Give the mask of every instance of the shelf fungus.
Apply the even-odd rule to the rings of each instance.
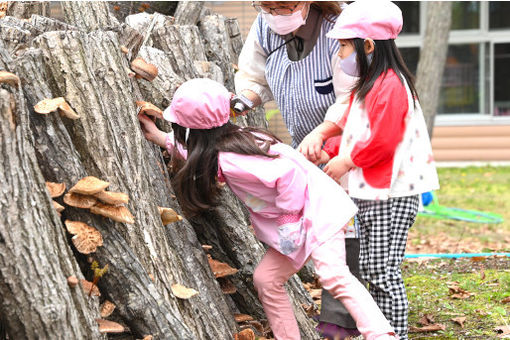
[[[228,264],[215,260],[209,255],[208,256],[208,261],[212,271],[216,278],[224,277],[236,274],[238,271],[238,269],[233,268],[228,265]]]
[[[156,66],[152,64],[146,62],[144,59],[140,58],[135,58],[131,63],[131,68],[136,74],[149,81],[153,81],[156,78],[158,74],[158,70]]]
[[[18,76],[12,73],[5,71],[0,71],[0,83],[3,83],[8,84],[13,86],[17,86],[20,82],[20,80]]]
[[[61,196],[65,191],[66,187],[65,183],[45,182],[47,189],[50,194],[51,197],[54,198]]]
[[[74,287],[78,285],[79,281],[75,276],[70,276],[67,278],[67,282],[70,287]]]
[[[256,340],[254,331],[250,328],[247,328],[238,333],[235,333],[234,335],[234,339],[237,340]]]
[[[45,99],[37,103],[34,107],[35,112],[42,114],[48,114],[52,112],[57,111],[62,115],[68,118],[73,119],[77,119],[81,117],[73,110],[63,97],[56,97],[58,98]]]
[[[231,281],[226,278],[219,278],[217,279],[220,285],[220,287],[223,293],[229,295],[236,293],[237,291],[236,287],[235,287]]]
[[[191,288],[188,288],[182,285],[178,284],[173,284],[171,287],[172,292],[177,298],[184,299],[188,299],[198,294],[199,292]]]
[[[88,209],[94,206],[97,202],[97,198],[93,196],[88,195],[84,195],[76,193],[69,192],[64,195],[64,200],[63,198],[64,203],[65,203],[70,206],[83,209]]]
[[[139,113],[147,114],[148,115],[162,117],[163,113],[163,111],[153,104],[149,102],[141,101],[136,101],[136,106],[141,108],[140,109]]]
[[[113,312],[116,307],[113,303],[107,300],[106,299],[102,305],[101,304],[100,311],[100,315],[102,318],[106,318],[110,316]]]
[[[99,326],[99,332],[102,333],[121,333],[125,332],[125,327],[118,323],[112,321],[101,319],[95,319]]]
[[[93,195],[102,191],[109,186],[109,182],[103,181],[93,176],[88,176],[79,180],[68,192],[75,193],[86,195]]]
[[[96,251],[98,247],[103,245],[103,241],[101,233],[97,229],[82,222],[66,220],[65,223],[67,229],[69,233],[73,234],[72,241],[78,251],[83,254],[88,254],[92,253]]]
[[[255,319],[251,316],[246,314],[234,314],[234,318],[237,323],[245,322],[246,321],[251,321]]]
[[[101,294],[98,287],[94,284],[91,282],[84,279],[81,279],[80,281],[83,291],[88,295],[101,296]]]
[[[92,213],[106,217],[118,222],[125,223],[134,224],[134,217],[128,209],[124,206],[113,206],[97,202],[93,207],[89,208]]]
[[[60,213],[65,209],[65,207],[61,205],[57,202],[53,200],[52,199],[53,206],[59,215],[60,217]]]
[[[183,220],[182,216],[178,215],[174,210],[170,208],[158,207],[158,208],[161,218],[163,225],[167,225],[167,224]]]
[[[104,190],[94,194],[94,196],[104,203],[112,205],[118,205],[127,204],[129,201],[129,197],[127,194],[120,192],[114,192],[104,191]]]

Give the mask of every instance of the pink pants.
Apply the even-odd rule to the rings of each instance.
[[[332,296],[341,301],[356,322],[358,329],[365,339],[372,340],[396,339],[394,331],[366,289],[350,272],[346,264],[345,255],[344,232],[339,232],[332,238],[313,251],[311,257],[323,288],[328,290]],[[284,287],[284,283],[297,272],[288,258],[275,250],[270,248],[254,271],[254,284],[276,340],[297,340],[301,339],[299,330],[290,301]]]

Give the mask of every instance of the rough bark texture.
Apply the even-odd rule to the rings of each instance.
[[[98,316],[97,306],[91,303],[79,286],[70,289],[67,283],[67,276],[83,277],[66,239],[65,232],[45,187],[44,179],[38,166],[33,147],[33,142],[29,129],[28,112],[21,88],[3,85],[0,91],[0,146],[3,160],[0,164],[0,182],[2,186],[0,193],[0,311],[6,331],[11,339],[37,339],[43,335],[48,338],[89,339],[98,339],[103,338],[99,333],[94,318]],[[4,67],[9,65],[10,61],[3,60]]]
[[[21,89],[9,88],[0,92],[0,107],[5,118],[0,123],[3,158],[9,161],[2,165],[0,202],[3,216],[0,220],[0,274],[3,280],[0,284],[0,316],[12,339],[37,339],[36,332],[53,339],[51,331],[62,331],[69,338],[101,338],[92,319],[96,318],[98,303],[106,298],[118,306],[112,318],[125,325],[136,339],[151,335],[156,339],[231,339],[238,328],[233,317],[233,313],[247,313],[259,318],[265,318],[252,283],[253,270],[265,250],[251,233],[246,212],[231,192],[225,189],[223,205],[200,219],[162,225],[156,206],[168,207],[181,211],[173,199],[169,175],[160,150],[144,139],[136,115],[135,100],[149,101],[161,108],[168,106],[177,87],[186,80],[196,77],[208,77],[224,83],[233,91],[233,65],[242,44],[236,22],[214,15],[200,16],[197,25],[175,25],[173,18],[156,13],[150,16],[145,13],[128,16],[125,23],[119,24],[104,2],[68,2],[62,4],[67,23],[34,15],[27,22],[8,17],[0,26],[11,28],[24,39],[7,39],[0,43],[0,68],[16,73],[21,79]],[[81,178],[90,174],[111,183],[108,190],[126,192],[130,198],[128,208],[135,217],[135,224],[118,223],[81,209],[66,206],[61,219],[56,217],[43,181],[64,182],[69,189]],[[85,222],[99,230],[103,237],[103,246],[89,256],[80,255],[69,242],[63,223],[67,219]],[[239,293],[225,297],[211,271],[201,244],[213,244],[212,257],[241,270],[231,278]],[[91,259],[110,269],[98,282],[102,297],[85,299],[80,289],[67,289],[66,276],[74,275],[92,280]],[[288,288],[305,339],[319,339],[300,305],[313,303],[296,276],[289,283]],[[80,117],[77,121],[62,117],[57,112],[41,115],[34,112],[32,107],[43,98],[64,97]],[[12,312],[13,301],[26,299],[39,314],[48,304],[36,299],[38,294],[60,307],[52,325],[30,321],[26,304],[18,303],[19,312]],[[159,68],[158,76],[153,82],[129,77],[130,59],[141,57]],[[41,268],[18,261],[7,263],[8,256],[20,256],[19,249],[31,249],[40,248],[30,261],[45,259]],[[195,289],[200,293],[188,300],[177,299],[169,288],[176,283]],[[236,123],[265,126],[263,111],[258,110],[247,119],[240,117]],[[23,280],[31,282],[27,289],[14,292],[8,280]],[[28,242],[32,248],[15,248],[17,242]],[[34,217],[23,219],[21,213],[29,208]],[[25,236],[35,232],[42,235],[37,241]],[[15,109],[9,109],[13,100],[8,91],[14,94]],[[128,48],[128,55],[121,53],[122,44]],[[12,132],[9,124],[16,124],[16,133]],[[10,178],[16,175],[24,179],[15,181]],[[32,292],[32,287],[46,287]],[[63,316],[68,324],[60,324]],[[15,288],[20,289],[23,285],[15,283]]]
[[[416,86],[427,125],[428,131],[431,138],[433,130],[436,112],[439,100],[439,92],[441,87],[442,77],[448,49],[448,39],[451,23],[451,15],[452,1],[432,1],[427,3],[427,21],[423,44],[420,52],[420,56],[417,71],[417,79]]]
[[[49,1],[10,1],[7,12],[7,16],[15,17],[23,19],[28,19],[34,14],[41,15],[45,16],[49,14]]]

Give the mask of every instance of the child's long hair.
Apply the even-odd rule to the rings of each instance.
[[[184,163],[175,148],[172,157],[172,167],[176,173],[173,179],[173,188],[185,215],[192,216],[219,204],[218,200],[219,188],[217,181],[218,165],[218,152],[231,152],[246,155],[257,155],[272,158],[279,157],[268,153],[270,145],[281,141],[275,136],[267,131],[255,128],[242,128],[229,122],[222,126],[210,129],[190,129],[188,137],[186,141],[186,128],[172,122],[175,137],[175,141],[186,147],[188,155]]]
[[[356,38],[351,40],[357,55],[357,62],[359,69],[359,79],[354,86],[353,90],[357,95],[360,101],[364,101],[367,94],[372,88],[379,76],[387,73],[389,69],[393,69],[404,86],[404,78],[407,83],[414,98],[419,99],[414,83],[414,77],[407,67],[396,45],[394,40],[374,40],[375,44],[373,54],[373,58],[369,67],[368,60],[364,48],[365,40],[360,38]]]

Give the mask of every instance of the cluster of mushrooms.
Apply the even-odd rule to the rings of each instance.
[[[63,202],[69,206],[82,209],[89,209],[91,213],[103,216],[118,222],[132,224],[136,221],[126,205],[129,201],[129,197],[126,193],[107,191],[109,183],[93,176],[87,176],[78,181],[66,194],[66,187],[65,183],[46,182],[46,187],[53,200],[53,205],[60,217],[65,207],[53,199],[63,196]],[[96,251],[98,247],[103,246],[103,239],[99,230],[85,223],[78,221],[65,220],[64,224],[68,232],[73,235],[72,242],[78,252],[87,255]],[[100,332],[105,333],[121,333],[125,331],[125,327],[113,321],[105,320],[115,310],[115,305],[107,299],[101,306],[101,319],[97,319]],[[94,275],[95,283],[83,279],[79,281],[74,275],[67,279],[69,286],[74,287],[80,283],[83,291],[89,295],[100,296],[100,292],[96,284],[98,278],[106,271],[107,265],[104,269],[99,269],[99,276]],[[158,207],[163,225],[182,220],[182,217],[170,208]],[[153,339],[149,334],[144,340]]]
[[[82,209],[89,209],[91,213],[103,216],[118,222],[131,224],[135,223],[134,217],[126,206],[130,198],[126,193],[106,191],[109,183],[92,176],[87,176],[78,181],[63,197],[63,202],[69,206]],[[95,252],[103,243],[102,235],[97,229],[82,222],[78,221],[65,220],[64,224],[68,232],[73,235],[72,242],[78,252],[86,255]],[[37,103],[34,107],[35,112],[45,115],[56,112],[65,117],[73,120],[81,118],[63,97],[47,98]],[[235,286],[225,277],[236,274],[238,270],[225,263],[215,260],[208,254],[209,264],[224,294],[234,294],[236,290]],[[240,325],[241,331],[234,335],[235,340],[256,340],[252,327],[263,334],[266,328],[251,316],[243,314],[236,314],[235,319]],[[97,319],[100,332],[105,333],[121,333],[125,331],[124,326],[113,321],[105,320],[115,310],[115,305],[107,300],[101,305],[100,314],[102,319]],[[156,66],[147,62],[141,58],[136,58],[131,62],[128,76],[152,81],[158,76],[158,70]],[[76,277],[72,276],[67,279],[70,288],[81,284],[83,291],[89,295],[100,296],[100,292],[95,283],[83,279],[79,281]],[[163,226],[183,219],[172,208],[158,207]],[[189,299],[200,292],[179,284],[173,284],[170,288],[176,297],[182,299]],[[161,116],[163,111],[151,103],[143,101],[136,101],[136,105],[139,109],[138,113]],[[66,189],[65,183],[46,182],[46,186],[50,196],[54,199],[63,195]],[[17,87],[20,83],[19,77],[12,73],[0,70],[0,82]],[[54,200],[53,205],[60,217],[65,207]],[[128,55],[129,51],[125,46],[121,46],[121,51]],[[210,250],[212,246],[202,245],[205,251]],[[152,335],[146,335],[143,340],[152,340]],[[102,271],[106,271],[106,266]]]

